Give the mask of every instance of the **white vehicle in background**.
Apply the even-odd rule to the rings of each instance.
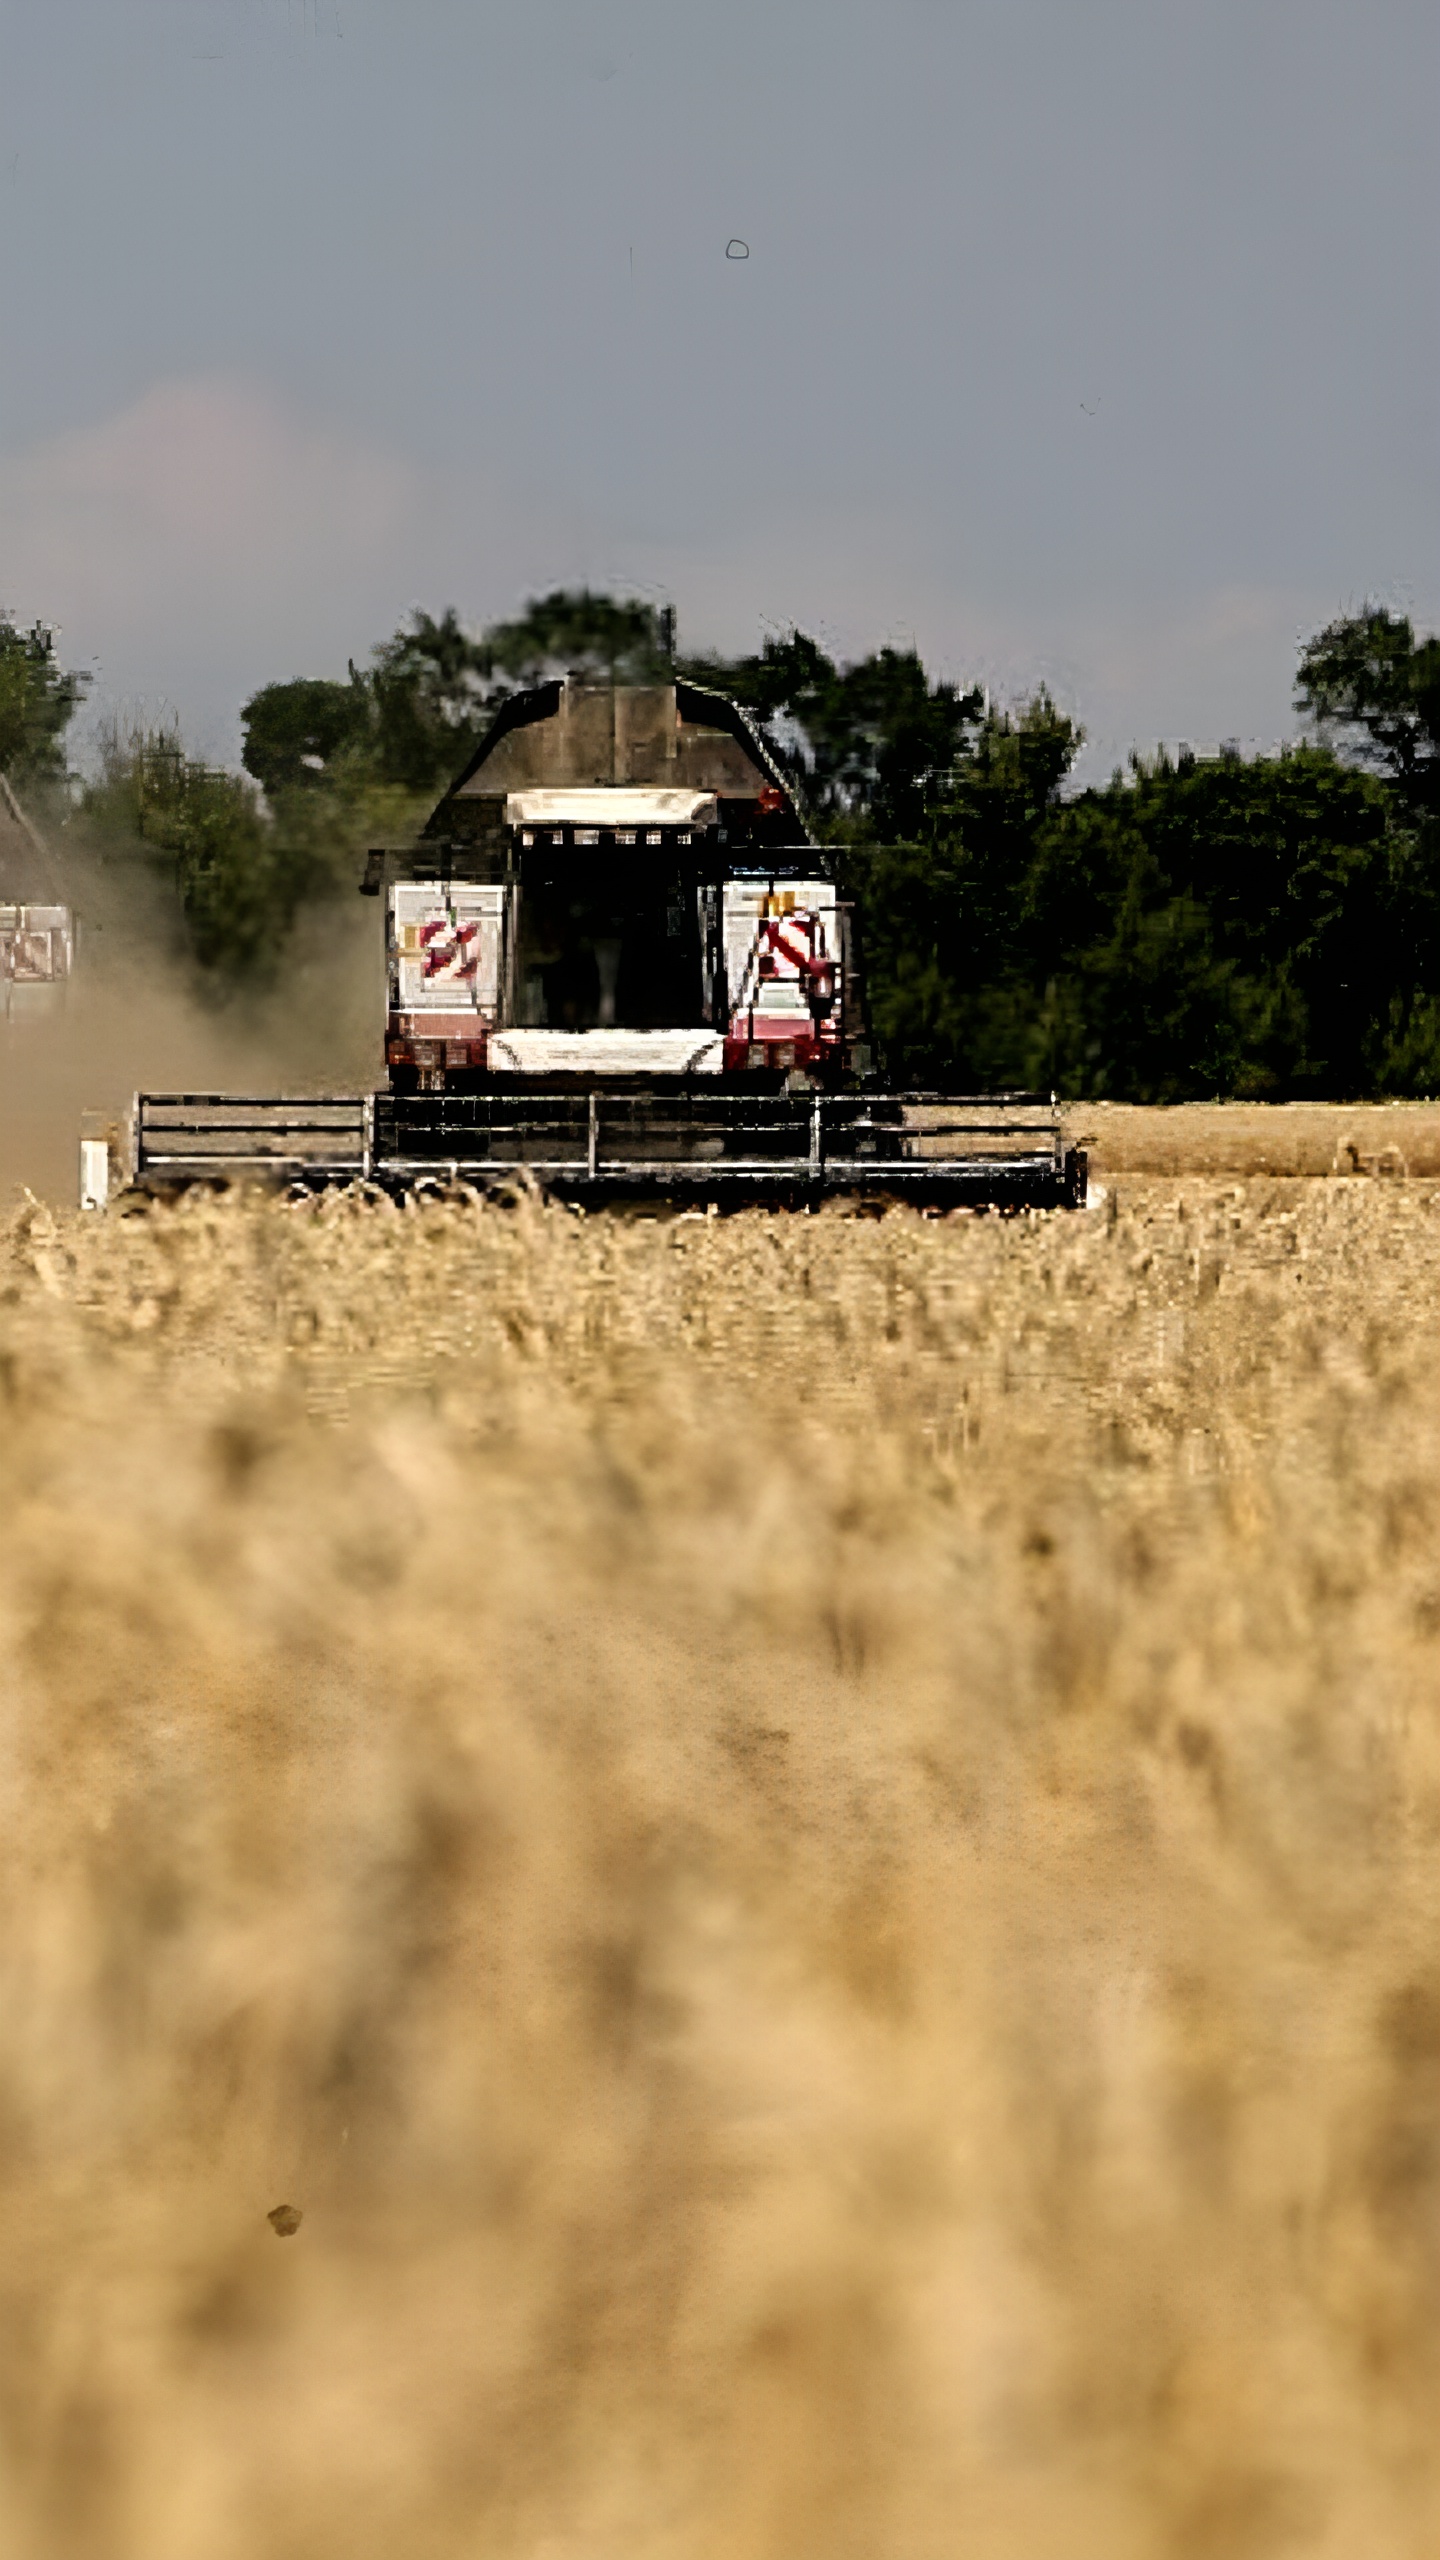
[[[76,959],[77,929],[73,911],[54,894],[63,886],[48,846],[19,801],[7,776],[0,775],[0,1013],[6,1020],[49,1011],[61,1001]]]
[[[60,904],[0,904],[0,998],[7,1014],[52,1004],[73,969],[76,937],[72,910]]]

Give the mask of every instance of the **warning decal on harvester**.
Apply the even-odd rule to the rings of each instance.
[[[751,1038],[768,1024],[808,1028],[832,1011],[837,993],[839,940],[836,892],[830,883],[809,880],[780,888],[772,884],[731,881],[725,886],[724,927],[732,1025]]]
[[[480,964],[480,925],[474,921],[460,924],[447,918],[444,922],[432,922],[419,929],[418,941],[422,956],[422,976],[424,980],[474,981]]]
[[[503,953],[506,890],[496,883],[398,883],[392,893],[391,928],[391,1005],[393,1010],[456,1009],[457,1002],[492,1023],[497,1014]]]

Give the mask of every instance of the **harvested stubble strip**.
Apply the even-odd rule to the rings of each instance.
[[[1432,2553],[1440,2530],[1437,2286],[1440,1406],[1431,1347],[1440,1204],[1423,1184],[1127,1185],[1090,1218],[618,1222],[553,1213],[209,1202],[84,1223],[28,1212],[0,1249],[0,1625],[5,1657],[0,2343],[7,2547],[33,2560],[585,2554],[585,2560],[918,2560]]]
[[[1215,1176],[1432,1178],[1440,1174],[1440,1106],[1432,1102],[1340,1105],[1303,1103],[1276,1105],[1231,1102],[1150,1107],[1105,1103],[1075,1104],[1066,1111],[1068,1140],[1089,1148],[1092,1170],[1096,1175]]]

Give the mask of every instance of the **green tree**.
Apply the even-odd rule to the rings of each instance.
[[[768,641],[758,654],[731,660],[713,655],[685,661],[682,671],[734,698],[758,719],[778,760],[792,778],[816,822],[833,826],[856,821],[880,835],[900,839],[914,833],[931,804],[946,793],[983,720],[984,698],[978,689],[962,693],[953,683],[931,682],[916,652],[886,648],[842,667],[798,629],[786,639]]]
[[[1358,614],[1336,619],[1306,645],[1299,662],[1296,705],[1324,731],[1333,731],[1361,758],[1389,778],[1416,814],[1440,815],[1440,637],[1431,635],[1417,642],[1411,620],[1368,603]]]
[[[1055,806],[1084,735],[1043,690],[1018,710],[985,709],[972,736],[960,738],[960,760],[927,786],[933,797],[920,834],[888,842],[873,822],[886,800],[877,792],[859,825],[851,825],[845,861],[848,886],[856,899],[872,1024],[887,1070],[909,1083],[1032,1084],[1043,1064],[1044,1035],[1037,1025],[1031,961],[1032,885],[1037,834]]]
[[[62,670],[55,656],[53,632],[39,621],[22,631],[10,616],[0,613],[0,771],[16,777],[59,777],[65,771],[61,740],[90,679],[84,673]]]
[[[126,733],[113,726],[101,742],[101,774],[85,791],[81,809],[89,830],[113,846],[130,841],[173,881],[192,950],[203,968],[233,978],[266,966],[283,941],[304,886],[262,814],[251,786],[241,777],[188,758],[174,729],[142,728]]]
[[[1071,1089],[1162,1101],[1220,1093],[1269,1097],[1395,1089],[1394,1067],[1378,1029],[1413,968],[1404,913],[1409,897],[1391,799],[1382,784],[1317,747],[1299,747],[1268,758],[1160,756],[1058,808],[1038,837],[1031,894],[1035,920],[1031,979],[1055,990],[1061,1032],[1053,1059],[1053,1077]]]
[[[591,675],[626,682],[658,680],[671,670],[674,617],[641,599],[616,598],[583,590],[556,590],[472,638],[451,606],[437,618],[422,610],[372,651],[368,668],[350,665],[348,682],[305,679],[264,687],[245,704],[243,762],[270,796],[334,780],[353,784],[357,778],[416,794],[442,790],[470,755],[503,702],[513,692],[561,674]]]
[[[351,683],[364,689],[369,699],[368,762],[375,779],[410,791],[435,793],[444,788],[473,751],[508,687],[495,685],[482,663],[480,645],[465,634],[452,607],[437,620],[418,610],[406,627],[375,648],[370,669],[362,675],[351,662]]]
[[[1061,796],[1078,735],[1043,695],[1015,715],[992,715],[921,842],[856,845],[849,856],[864,928],[872,1019],[891,1073],[925,1083],[1056,1085],[1071,1092],[1161,1101],[1221,1093],[1264,1095],[1426,1090],[1435,1082],[1433,932],[1425,924],[1426,879],[1384,784],[1313,745],[1268,758],[1157,756],[1099,789]]]
[[[613,597],[587,589],[559,589],[528,603],[518,617],[490,625],[476,645],[476,667],[492,686],[508,689],[531,686],[560,674],[588,675],[625,683],[661,682],[674,671],[674,615],[642,599]]]
[[[353,677],[347,684],[319,678],[272,684],[254,694],[242,709],[242,763],[272,800],[287,790],[320,788],[332,776],[336,757],[345,750],[365,746],[374,721],[371,692],[362,681]]]
[[[112,729],[101,743],[101,772],[83,794],[82,814],[89,831],[113,850],[128,846],[154,864],[175,887],[189,947],[201,967],[217,984],[264,976],[277,964],[302,901],[353,890],[364,848],[372,842],[398,840],[416,831],[425,813],[426,799],[380,783],[341,755],[318,783],[281,787],[267,812],[249,780],[189,757],[175,729]]]

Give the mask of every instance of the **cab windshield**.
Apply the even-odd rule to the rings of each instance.
[[[698,1022],[703,1018],[700,920],[695,865],[681,865],[669,850],[607,848],[602,869],[592,849],[528,847],[521,859],[516,984],[518,1021],[523,1026],[575,1030],[618,1026],[641,1031]]]

